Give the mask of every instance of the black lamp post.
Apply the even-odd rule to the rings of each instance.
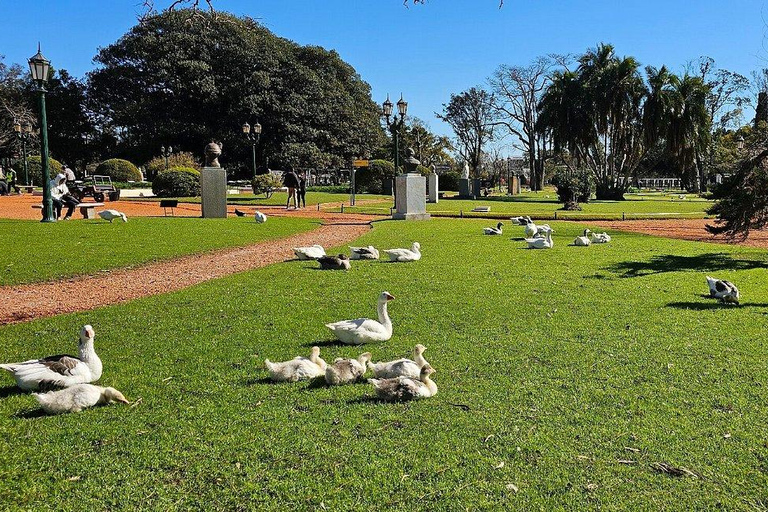
[[[258,122],[253,125],[253,127],[246,122],[242,127],[242,131],[246,139],[250,141],[252,145],[252,161],[253,173],[254,179],[257,171],[256,164],[256,145],[258,144],[262,130],[262,126]]]
[[[39,120],[41,139],[41,158],[43,181],[43,215],[42,222],[55,222],[56,218],[54,217],[50,183],[46,108],[45,101],[45,85],[48,80],[50,71],[50,62],[41,54],[40,45],[38,45],[38,51],[28,62],[32,78],[37,85],[37,90],[39,97]]]
[[[25,178],[25,185],[30,186],[28,174],[28,166],[26,148],[26,144],[30,137],[32,129],[31,125],[26,121],[23,126],[17,122],[14,125],[14,129],[16,136],[21,142],[22,148],[23,165]]]
[[[169,157],[173,154],[173,150],[171,146],[165,147],[166,146],[161,146],[161,155],[164,157],[165,161],[165,170],[167,171],[169,168]]]
[[[743,150],[745,146],[745,140],[743,136],[739,135],[740,136],[736,139],[737,145],[737,149],[739,150]]]
[[[394,158],[395,174],[398,175],[399,163],[399,129],[403,126],[408,104],[404,100],[401,93],[401,97],[397,104],[399,119],[397,114],[394,115],[392,120],[390,122],[390,115],[392,117],[393,105],[388,96],[386,100],[382,105],[382,113],[386,120],[387,127],[393,135],[394,145]]]

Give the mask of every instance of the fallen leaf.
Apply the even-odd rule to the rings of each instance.
[[[682,467],[676,467],[669,464],[662,462],[649,464],[651,465],[649,466],[658,472],[680,477],[685,476],[690,476],[696,478],[700,476],[692,471],[686,468]]]
[[[631,452],[636,452],[634,453],[640,452],[640,449],[635,448],[631,447],[626,447],[625,445],[624,449]]]
[[[620,464],[632,465],[637,463],[637,462],[633,460],[628,460],[620,459],[616,462]]]
[[[484,438],[483,443],[486,443],[492,438],[496,436],[493,434],[491,434]]]
[[[68,481],[72,481],[72,482],[81,480],[82,477],[78,475],[79,476],[74,476],[67,478]]]
[[[173,376],[169,377],[168,377],[162,380],[162,382],[167,382],[171,380],[172,378],[173,380]]]
[[[143,402],[143,398],[141,397],[140,397],[134,401],[131,405],[130,407],[131,409],[134,408]]]
[[[726,439],[728,439],[732,437],[730,433],[725,433],[723,437]]]
[[[588,491],[592,491],[596,490],[599,486],[597,484],[591,483],[589,483],[585,485],[585,489]]]
[[[508,483],[506,486],[506,489],[509,490],[514,491],[512,492],[516,493],[520,490],[519,489],[516,485],[512,483]]]
[[[499,469],[503,468],[505,464],[504,461],[502,461],[497,465],[496,464],[495,469]]]

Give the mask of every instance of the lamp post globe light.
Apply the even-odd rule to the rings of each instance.
[[[392,115],[393,109],[393,105],[388,96],[382,106],[382,115],[385,117],[387,126],[393,136],[394,146],[394,158],[395,174],[398,175],[399,165],[399,129],[403,126],[408,104],[403,98],[401,93],[401,97],[397,104],[398,114]],[[389,120],[391,116],[393,120]]]
[[[736,139],[737,145],[737,149],[739,150],[743,150],[745,146],[745,140],[743,136],[742,135],[738,135],[740,136]]]
[[[30,184],[28,174],[28,166],[26,148],[26,144],[31,135],[32,129],[31,125],[26,121],[23,125],[15,121],[14,127],[14,131],[22,146],[22,152],[23,164],[25,179],[25,185],[29,186]]]
[[[161,146],[161,155],[164,157],[165,161],[165,170],[167,171],[169,168],[169,158],[173,152],[173,150],[171,146],[165,147],[166,146]]]
[[[50,71],[50,62],[41,54],[40,45],[38,45],[38,51],[28,62],[32,79],[36,83],[39,100],[39,120],[41,139],[41,160],[43,183],[42,222],[56,222],[53,212],[53,207],[50,184],[47,125],[47,120],[45,100],[45,85],[48,80]]]
[[[242,127],[242,131],[246,139],[250,141],[252,146],[252,157],[253,177],[255,178],[257,170],[256,165],[256,145],[258,144],[262,130],[262,126],[257,122],[252,126],[246,122]]]

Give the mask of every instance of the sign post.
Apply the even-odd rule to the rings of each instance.
[[[350,205],[353,206],[355,205],[355,189],[356,191],[355,181],[356,169],[359,167],[367,167],[369,164],[369,160],[358,159],[353,161],[351,173],[351,186]]]

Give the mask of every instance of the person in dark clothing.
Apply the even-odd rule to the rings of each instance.
[[[10,168],[6,171],[5,176],[7,185],[7,189],[10,194],[11,189],[14,189],[17,194],[21,194],[22,193],[20,189],[17,185],[17,176],[16,171],[12,168]]]
[[[286,205],[286,209],[289,209],[292,197],[294,201],[294,208],[298,207],[297,203],[297,199],[296,190],[299,185],[299,181],[297,176],[293,170],[291,169],[285,171],[283,179],[283,184],[288,190],[288,197]]]
[[[298,183],[297,196],[299,208],[306,208],[306,175],[304,171],[301,171],[298,176]]]

